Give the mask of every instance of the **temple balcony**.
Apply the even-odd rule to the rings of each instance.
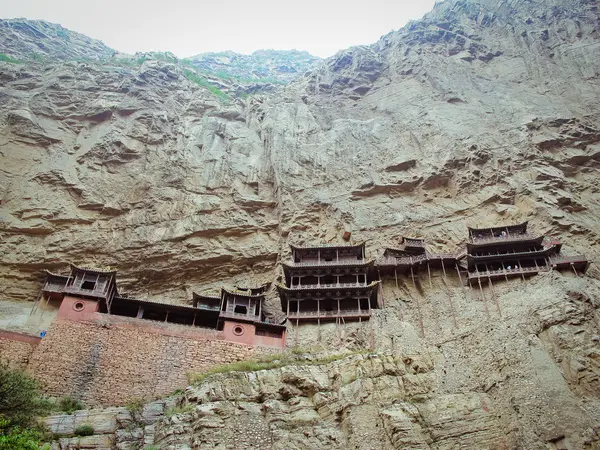
[[[313,267],[317,266],[322,267],[350,266],[362,265],[370,262],[371,261],[363,258],[361,259],[335,260],[331,261],[319,260],[313,260],[298,262],[288,262],[284,264],[292,268],[307,267]]]
[[[553,268],[560,269],[567,269],[573,267],[574,269],[578,269],[584,272],[588,269],[589,265],[589,260],[585,256],[581,255],[576,255],[572,256],[558,256],[550,257],[550,263]]]
[[[69,294],[99,297],[106,298],[107,294],[106,289],[107,285],[103,285],[105,286],[100,286],[96,288],[90,289],[86,289],[82,287],[72,286],[63,286],[62,292]]]
[[[506,269],[508,268],[494,270],[482,271],[470,272],[466,275],[469,282],[478,280],[479,279],[499,279],[518,276],[527,275],[533,275],[538,273],[541,271],[548,269],[544,266],[539,267],[529,267],[521,268],[523,267],[516,268]]]
[[[65,287],[65,283],[55,282],[46,282],[43,288],[43,291],[46,292],[61,293],[64,291]]]
[[[367,287],[369,283],[363,282],[355,283],[328,283],[312,284],[294,285],[289,287],[289,289],[296,290],[300,290],[307,289],[305,290],[316,289],[330,289],[353,288],[358,288]]]
[[[502,235],[493,236],[488,234],[479,236],[470,236],[468,241],[472,244],[502,243],[518,242],[525,241],[541,239],[541,237],[532,234],[527,232],[528,233],[506,233]]]
[[[509,251],[501,253],[499,252],[488,254],[469,254],[467,257],[470,263],[472,261],[478,262],[489,261],[496,261],[519,258],[520,259],[524,258],[541,257],[546,257],[550,249],[542,248],[542,249],[526,251],[517,252],[513,251]]]
[[[195,306],[196,309],[210,311],[218,311],[220,310],[220,306],[218,305],[215,306],[213,305],[199,304]]]
[[[368,318],[372,315],[370,310],[363,310],[353,309],[355,310],[341,309],[343,310],[319,311],[313,311],[315,310],[308,311],[294,312],[290,311],[287,319],[302,320],[332,319],[341,318]]]

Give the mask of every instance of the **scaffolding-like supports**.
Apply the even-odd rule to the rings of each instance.
[[[493,284],[491,278],[488,278],[489,285],[491,294],[494,301],[496,305],[498,313],[499,313],[500,317],[502,317],[502,314],[499,302],[499,298],[496,296],[493,288]]]
[[[481,280],[478,276],[478,282],[482,297],[482,298],[487,316],[489,317],[490,316],[489,311],[487,304],[487,302],[483,290],[481,282]]]
[[[423,321],[419,302],[418,297],[418,295],[415,295],[415,300],[417,308],[419,324],[422,337],[425,337]],[[413,269],[411,264],[410,268],[412,281],[414,286],[415,290],[417,290]]]

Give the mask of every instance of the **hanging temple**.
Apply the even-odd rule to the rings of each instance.
[[[366,258],[365,243],[349,243],[308,246],[291,245],[292,261],[282,262],[283,281],[275,284],[280,299],[281,311],[268,311],[263,304],[271,283],[253,288],[244,287],[222,288],[219,296],[205,295],[193,293],[192,306],[175,305],[137,299],[119,294],[115,270],[90,268],[71,265],[70,273],[62,275],[46,271],[46,279],[39,301],[53,303],[59,307],[65,298],[80,299],[69,313],[96,313],[129,317],[225,331],[228,341],[285,348],[286,319],[297,327],[302,323],[315,323],[357,321],[369,320],[373,310],[385,307],[380,284],[383,277],[408,277],[414,284],[416,273],[426,272],[430,282],[432,270],[442,271],[445,280],[447,272],[455,272],[463,285],[480,288],[483,296],[482,281],[492,287],[493,281],[519,277],[524,279],[543,271],[560,270],[571,270],[578,274],[586,272],[590,262],[583,255],[567,256],[561,254],[561,241],[528,231],[526,222],[521,224],[488,228],[469,228],[467,244],[453,253],[430,253],[423,239],[403,237],[399,246],[386,248],[382,256],[376,259]]]

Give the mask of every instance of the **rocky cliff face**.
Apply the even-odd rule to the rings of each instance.
[[[0,48],[1,52],[13,58],[21,60],[42,60],[46,59],[57,60],[85,59],[98,60],[114,56],[115,51],[108,47],[102,42],[76,32],[66,29],[60,25],[38,20],[16,19],[0,19]]]
[[[321,59],[313,56],[307,52],[294,50],[288,51],[266,50],[254,51],[251,55],[245,55],[233,52],[206,53],[197,55],[184,60],[203,72],[216,73],[221,73],[228,77],[236,77],[244,80],[255,79],[273,83],[292,81],[317,65]]]
[[[432,250],[452,250],[465,239],[466,226],[527,221],[539,232],[560,235],[566,252],[582,252],[595,262],[599,252],[600,214],[598,171],[600,164],[600,87],[599,18],[596,2],[587,0],[475,1],[446,0],[426,16],[372,45],[344,50],[287,86],[276,86],[273,93],[223,98],[189,79],[180,64],[150,59],[132,67],[109,63],[1,64],[0,150],[3,162],[0,183],[3,268],[0,273],[5,312],[36,296],[42,268],[59,270],[69,261],[119,267],[121,290],[140,297],[184,303],[191,293],[233,283],[257,284],[278,277],[277,261],[288,256],[287,243],[328,242],[351,230],[355,239],[366,239],[372,256],[404,234],[418,235],[430,241]],[[386,434],[384,447],[451,448],[597,448],[599,416],[598,270],[593,265],[586,278],[548,273],[528,283],[507,282],[485,301],[479,294],[463,290],[455,280],[384,285],[385,306],[369,327],[302,329],[299,343],[331,342],[357,349],[373,339],[382,350],[397,356],[415,355],[427,361],[427,394],[406,404],[402,386],[381,405],[375,403],[379,387],[355,406],[366,413],[341,413],[346,425],[313,426],[320,411],[319,389],[276,398],[310,421],[298,436],[297,448],[335,447],[368,448],[371,431],[359,428],[375,417]],[[450,403],[460,406],[460,420],[488,413],[469,443],[439,437],[449,433]],[[341,389],[328,374],[310,374],[326,396],[340,398]],[[225,404],[223,417],[263,414],[266,398],[232,413]],[[223,424],[233,437],[237,418]],[[397,368],[386,374],[400,384]],[[219,414],[206,410],[209,423]],[[277,449],[277,432],[269,437]]]

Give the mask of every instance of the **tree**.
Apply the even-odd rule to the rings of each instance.
[[[10,421],[13,426],[27,427],[33,424],[36,418],[49,410],[49,403],[41,397],[41,391],[39,382],[31,376],[20,370],[14,370],[9,368],[8,364],[0,362],[0,418],[3,417]]]
[[[40,439],[40,434],[36,430],[24,429],[18,426],[14,426],[7,420],[1,417],[0,418],[0,450],[32,450],[49,449],[49,445],[41,446]]]

